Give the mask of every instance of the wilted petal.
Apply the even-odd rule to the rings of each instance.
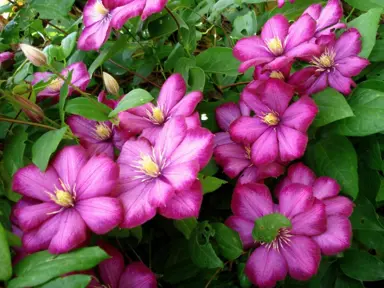
[[[316,180],[313,184],[313,191],[314,197],[318,198],[318,199],[322,200],[326,198],[337,196],[340,191],[340,186],[337,182],[337,181],[329,177],[322,176],[317,179]]]
[[[312,99],[307,96],[303,96],[296,102],[289,106],[283,115],[281,120],[281,124],[297,130],[305,133],[313,121],[315,117],[318,112],[318,109],[316,104]]]
[[[99,263],[98,268],[101,279],[103,283],[109,287],[114,288],[119,288],[118,284],[125,267],[123,255],[115,248],[111,245],[105,242],[97,243],[111,258],[103,261]]]
[[[281,124],[278,129],[277,137],[278,141],[280,161],[285,162],[294,160],[299,158],[303,156],[307,145],[308,139],[307,135],[297,130],[288,127]]]
[[[174,107],[177,109],[181,109],[184,107],[180,106],[177,108],[175,107],[180,101],[184,96],[186,92],[186,84],[184,80],[180,74],[174,74],[168,78],[165,82],[161,88],[157,102],[159,106],[162,110],[165,115],[169,115],[171,111]],[[187,116],[189,115],[184,115]]]
[[[157,284],[156,275],[147,267],[141,262],[133,262],[127,266],[121,277],[119,287],[130,288],[158,288]]]
[[[236,120],[231,124],[229,132],[232,139],[236,142],[245,144],[249,144],[255,142],[263,133],[267,133],[268,125],[264,123],[259,119],[255,117],[243,116]]]
[[[161,12],[161,11],[165,6],[167,4],[168,0],[146,0],[146,4],[144,9],[142,13],[141,19],[144,21],[145,19],[153,14]]]
[[[343,15],[343,9],[341,4],[339,0],[329,0],[326,5],[322,11],[320,16],[317,20],[317,27],[316,31],[319,31],[324,29],[339,22]]]
[[[338,215],[342,216],[349,217],[351,216],[353,212],[354,204],[351,200],[346,197],[341,196],[338,196],[334,197],[323,200],[323,202],[326,206],[326,211],[327,215]]]
[[[6,61],[10,60],[14,58],[14,53],[8,52],[4,52],[0,53],[0,64]]]
[[[254,165],[263,165],[271,163],[275,161],[278,156],[278,149],[277,134],[275,129],[270,128],[262,134],[254,143],[251,148],[251,159]]]
[[[328,79],[329,85],[333,88],[346,95],[351,93],[351,86],[356,86],[356,85],[352,79],[344,76],[336,69],[329,73],[328,74]]]
[[[43,82],[47,82],[54,74],[50,72],[37,72],[33,74],[33,78],[31,82],[32,85],[34,85],[42,81]]]
[[[367,67],[370,63],[367,59],[361,58],[357,56],[351,56],[338,60],[337,63],[337,69],[343,76],[348,77],[353,77],[358,75],[363,69]]]
[[[325,210],[325,205],[319,200],[315,200],[313,206],[308,210],[302,213],[298,214],[291,219],[292,227],[291,232],[296,235],[300,235],[311,236],[320,235],[326,231],[327,223],[327,216]]]
[[[96,23],[90,26],[84,28],[78,40],[77,45],[78,49],[85,51],[98,50],[107,40],[111,32],[111,28],[109,20],[104,20]]]
[[[252,164],[250,160],[246,158],[247,154],[243,146],[235,143],[230,143],[232,144],[220,145],[214,149],[214,156],[215,160],[219,165],[223,167],[224,173],[228,175],[229,177],[233,178],[239,175],[244,169]]]
[[[308,210],[311,208],[314,202],[315,198],[313,197],[312,190],[309,186],[294,183],[285,187],[285,188],[280,191],[279,198],[279,210],[282,214],[291,219],[295,216]]]
[[[267,44],[272,39],[276,38],[278,39],[283,43],[288,33],[289,27],[289,23],[286,17],[280,14],[278,14],[269,19],[265,24],[262,29],[261,36],[262,40]]]
[[[199,91],[195,91],[188,94],[181,99],[172,109],[169,113],[172,117],[180,115],[183,116],[189,116],[193,114],[197,105],[203,98],[203,94]]]
[[[316,179],[316,175],[315,174],[311,169],[300,162],[301,163],[296,163],[290,166],[288,170],[288,177],[291,181],[291,183],[296,183],[305,185],[309,186],[313,186]],[[315,193],[315,188],[313,188],[313,195],[319,199],[322,199],[318,197],[317,197]]]
[[[289,51],[296,47],[304,42],[308,41],[313,37],[316,30],[316,22],[310,15],[306,14],[302,16],[290,26],[289,30],[288,35],[285,41],[285,51]]]
[[[120,6],[116,8],[111,11],[111,25],[114,29],[118,30],[121,29],[128,19],[130,19],[140,15],[144,9],[146,0],[132,0],[134,1],[129,1],[126,5]]]
[[[252,235],[252,231],[254,227],[254,221],[251,221],[238,216],[231,216],[225,221],[225,225],[226,225],[237,232],[238,232],[243,245],[243,249],[248,249],[253,247],[256,246],[255,240],[254,240]]]
[[[336,42],[334,47],[336,54],[335,61],[337,62],[341,59],[346,58],[352,56],[357,56],[361,51],[362,47],[361,36],[358,30],[354,28],[350,28],[340,36]]]
[[[238,105],[234,103],[225,103],[216,108],[216,119],[217,123],[221,130],[226,131],[228,131],[231,123],[238,118],[242,116]]]

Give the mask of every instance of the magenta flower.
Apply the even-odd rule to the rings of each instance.
[[[300,94],[313,94],[322,91],[328,86],[333,88],[344,94],[349,94],[351,91],[351,87],[356,85],[351,77],[356,76],[369,64],[368,60],[358,56],[362,49],[360,37],[361,36],[357,29],[351,28],[342,34],[339,39],[335,40],[335,35],[329,35],[321,36],[317,41],[322,47],[322,53],[320,57],[312,57],[311,66],[296,72],[290,78],[289,83],[295,86]]]
[[[214,160],[222,167],[225,174],[232,178],[234,178],[241,174],[239,178],[239,183],[244,184],[252,182],[258,182],[270,177],[277,177],[284,173],[284,167],[278,163],[274,163],[258,166],[253,165],[250,155],[251,150],[250,146],[236,143],[232,141],[228,132],[220,132],[215,134]],[[250,109],[243,103],[240,101],[239,105],[232,103],[227,103],[220,106],[216,109],[216,119],[219,126],[223,131],[228,131],[231,123],[235,120],[242,116],[250,116]]]
[[[97,234],[103,234],[108,232],[119,224],[123,217],[121,204],[119,200],[111,196],[115,189],[119,173],[119,167],[108,157],[104,155],[88,157],[86,151],[80,146],[70,146],[61,150],[52,161],[45,172],[41,172],[35,165],[30,165],[18,170],[14,176],[12,189],[26,197],[36,200],[38,204],[27,206],[15,210],[14,214],[20,227],[24,233],[22,238],[24,249],[30,253],[47,249],[53,254],[65,253],[80,246],[87,238],[87,232],[90,230]]]
[[[278,205],[274,204],[269,190],[265,185],[251,183],[244,185],[237,185],[232,198],[231,207],[234,216],[227,218],[226,225],[238,232],[245,248],[257,247],[252,253],[246,264],[245,272],[251,282],[261,288],[270,288],[275,287],[277,281],[283,280],[288,273],[294,279],[303,281],[307,280],[317,273],[321,258],[320,247],[314,238],[326,231],[326,219],[325,206],[321,201],[314,198],[311,187],[299,184],[292,184],[281,191]],[[257,242],[252,233],[256,220],[270,214],[281,215],[289,219],[291,225],[283,226],[277,230],[274,238],[264,242]],[[272,229],[266,225],[266,229]]]
[[[141,262],[133,262],[125,267],[123,255],[114,247],[102,241],[99,245],[111,258],[103,261],[99,265],[99,272],[102,282],[106,287],[115,288],[157,288],[157,284],[156,275],[147,267]]]
[[[194,91],[185,96],[186,90],[186,85],[184,80],[180,74],[174,74],[169,77],[163,85],[160,91],[156,106],[150,103],[119,113],[120,124],[123,129],[136,134],[142,133],[141,136],[146,138],[153,144],[154,144],[165,124],[173,117],[178,116],[182,116],[186,117],[188,128],[194,128],[200,126],[199,114],[195,110],[198,103],[202,100],[203,96],[200,91]]]
[[[285,0],[277,0],[278,6],[280,8],[284,6],[285,4]],[[291,4],[292,2],[292,4],[296,1],[294,0],[289,0]]]
[[[71,83],[75,86],[82,90],[86,89],[90,80],[90,76],[87,70],[86,65],[82,62],[76,62],[63,69],[60,74],[64,77],[68,76],[69,71],[73,71],[72,76]],[[46,98],[51,98],[55,101],[59,101],[60,90],[64,82],[61,78],[56,78],[43,90],[39,92],[37,96],[37,100],[40,101]],[[47,72],[38,72],[34,74],[31,84],[34,85],[41,81],[48,82],[48,80],[55,76],[53,73]],[[69,96],[74,92],[74,88],[69,86]]]
[[[187,125],[184,117],[178,116],[173,118],[165,124],[163,129],[159,134],[154,146],[147,139],[129,140],[125,143],[117,162],[120,166],[119,196],[123,204],[125,212],[124,220],[120,226],[126,228],[131,228],[142,224],[154,217],[157,211],[166,218],[179,219],[198,216],[202,199],[202,192],[200,183],[197,179],[198,172],[207,164],[211,157],[213,148],[213,135],[209,130],[199,127],[187,130]]]
[[[313,196],[322,201],[325,205],[325,209],[327,216],[327,232],[313,238],[319,245],[323,254],[328,255],[333,255],[341,252],[350,247],[352,231],[351,224],[348,218],[352,214],[354,205],[352,201],[346,197],[338,195],[340,191],[340,186],[334,179],[327,177],[321,177],[317,178],[313,171],[309,168],[301,163],[297,163],[289,167],[287,176],[277,185],[275,193],[278,198],[283,189],[295,183],[306,185],[313,189]]]
[[[316,28],[316,21],[307,14],[301,17],[294,23],[290,25],[287,19],[282,15],[276,15],[267,21],[262,29],[261,36],[253,36],[241,39],[237,43],[234,48],[233,53],[236,58],[242,62],[238,71],[242,73],[253,66],[264,65],[264,69],[271,70],[278,70],[292,62],[296,58],[303,58],[319,54],[319,47],[314,43],[309,42],[314,36]]]
[[[4,52],[0,53],[0,64],[6,61],[11,60],[14,58],[14,53],[10,52]]]
[[[247,145],[251,145],[251,159],[254,165],[263,165],[275,162],[284,163],[302,157],[305,151],[308,139],[306,132],[318,112],[317,106],[313,100],[306,96],[301,97],[298,101],[290,105],[289,104],[294,94],[293,87],[277,79],[269,79],[258,87],[256,93],[250,93],[245,89],[240,97],[255,113],[255,117],[243,116],[234,121],[230,126],[230,135],[233,141]]]

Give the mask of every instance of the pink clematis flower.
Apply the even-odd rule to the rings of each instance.
[[[142,224],[154,217],[157,211],[166,218],[179,219],[198,216],[202,200],[202,189],[197,177],[198,172],[207,164],[211,157],[213,148],[213,135],[209,130],[199,127],[187,130],[187,125],[184,117],[179,116],[173,118],[165,124],[163,129],[159,134],[154,146],[144,137],[137,140],[128,140],[124,145],[117,161],[120,166],[119,196],[123,204],[125,212],[124,220],[120,226],[126,228],[131,228]]]
[[[14,58],[14,53],[10,52],[4,52],[0,53],[0,64],[6,61],[11,60]]]
[[[341,252],[350,247],[352,231],[351,224],[348,218],[352,214],[354,205],[352,201],[346,197],[338,195],[340,191],[340,186],[335,180],[329,177],[321,177],[317,178],[313,171],[302,163],[297,163],[289,167],[288,174],[278,185],[275,190],[275,194],[278,198],[283,189],[295,183],[306,185],[312,188],[313,192],[313,196],[322,201],[325,205],[325,209],[327,216],[327,232],[313,238],[319,245],[323,254],[328,255],[333,255]]]
[[[250,155],[251,150],[250,146],[236,143],[232,141],[228,131],[231,123],[242,116],[250,116],[250,109],[243,103],[240,101],[239,105],[232,103],[227,103],[220,106],[216,109],[216,119],[219,126],[224,132],[216,133],[215,137],[214,158],[217,163],[222,167],[225,174],[232,178],[234,178],[241,174],[239,178],[239,183],[242,184],[253,182],[258,182],[270,177],[277,177],[284,173],[284,166],[277,163],[273,163],[260,166],[253,165]]]
[[[75,86],[82,90],[86,89],[90,81],[90,77],[86,65],[82,62],[76,62],[63,69],[60,74],[64,77],[67,77],[68,73],[72,70],[72,76],[71,83]],[[37,96],[37,100],[40,101],[46,98],[51,98],[55,101],[59,101],[60,90],[64,82],[61,78],[56,78],[43,90],[39,92]],[[46,82],[54,76],[54,74],[47,72],[38,72],[34,74],[31,84],[34,85],[41,81]],[[71,95],[75,90],[70,86],[68,95]]]
[[[97,234],[107,233],[119,224],[123,217],[122,207],[119,200],[111,196],[115,189],[119,173],[119,167],[109,157],[102,155],[89,158],[85,150],[80,146],[69,146],[61,150],[52,161],[45,172],[41,172],[37,166],[31,164],[17,171],[13,180],[13,190],[25,196],[35,200],[39,203],[14,210],[14,214],[23,233],[23,248],[30,253],[47,249],[54,254],[65,253],[82,245],[87,239],[87,234],[89,230]]]
[[[293,279],[304,281],[309,279],[316,274],[321,260],[321,250],[314,238],[326,231],[326,219],[325,206],[321,201],[314,198],[311,187],[300,184],[292,184],[281,191],[278,205],[274,204],[270,192],[267,187],[261,184],[250,183],[243,185],[237,185],[232,198],[231,207],[234,216],[227,218],[226,225],[238,232],[243,243],[245,249],[257,247],[252,253],[246,264],[245,272],[251,282],[261,288],[270,288],[275,287],[277,281],[283,280],[288,273]],[[258,242],[252,233],[256,220],[270,214],[279,214],[289,219],[291,225],[278,227],[275,238],[265,242]],[[265,226],[266,229],[273,228]]]
[[[169,77],[163,85],[160,91],[156,106],[150,103],[119,113],[120,124],[123,129],[136,134],[142,133],[141,136],[146,138],[153,144],[154,144],[165,124],[173,117],[178,116],[182,116],[186,117],[188,128],[192,128],[200,126],[199,113],[194,111],[198,103],[202,100],[203,96],[200,91],[194,91],[185,96],[186,90],[186,83],[180,74],[174,74]]]
[[[303,156],[307,144],[308,138],[306,132],[318,112],[318,109],[314,101],[307,96],[303,96],[296,102],[290,105],[289,104],[294,94],[294,88],[278,79],[269,79],[258,87],[256,93],[250,93],[246,90],[242,93],[241,98],[255,113],[255,117],[243,116],[234,121],[230,126],[230,135],[233,141],[240,143],[251,145],[251,159],[254,165],[265,165],[276,161],[282,163],[294,160]]]
[[[252,66],[264,65],[264,69],[271,70],[278,70],[292,62],[296,58],[304,58],[319,54],[319,47],[314,43],[309,42],[314,36],[316,28],[316,21],[310,15],[306,14],[301,17],[294,23],[290,25],[287,19],[282,15],[276,15],[267,21],[263,28],[260,36],[253,36],[241,39],[237,43],[234,48],[233,53],[236,58],[242,62],[239,68],[239,72],[243,73]]]
[[[106,253],[110,255],[110,259],[105,260],[99,264],[99,272],[102,282],[106,287],[115,288],[156,288],[157,284],[156,275],[147,267],[141,262],[133,262],[125,267],[123,255],[114,247],[104,242],[100,242],[99,245]]]
[[[120,150],[125,142],[135,135],[123,129],[117,124],[112,123],[109,121],[103,121],[103,122],[91,120],[75,115],[73,115],[67,118],[67,122],[75,136],[79,137],[80,143],[88,152],[90,156],[96,155],[104,153],[113,160],[114,158],[114,149],[115,147]],[[101,92],[99,96],[99,101],[115,106],[114,100],[105,99],[105,92]]]
[[[284,6],[285,4],[285,0],[277,0],[278,6],[280,8]],[[289,0],[291,4],[292,2],[292,4],[296,1],[294,0]]]
[[[334,35],[329,35],[321,36],[317,41],[322,47],[322,53],[320,57],[312,57],[311,66],[296,72],[290,78],[289,83],[296,86],[298,93],[303,94],[313,94],[322,91],[328,86],[333,88],[346,95],[351,92],[351,87],[356,85],[351,77],[356,76],[370,63],[367,59],[362,58],[358,56],[362,49],[360,37],[361,36],[357,29],[352,28],[344,32],[337,41]]]

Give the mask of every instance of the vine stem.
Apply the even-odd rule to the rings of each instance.
[[[224,86],[220,86],[220,89],[224,89],[237,86],[242,85],[246,85],[250,83],[251,82],[248,81],[244,82],[240,82],[231,84]]]
[[[50,130],[57,130],[56,128],[46,125],[38,123],[31,122],[15,119],[11,118],[3,117],[0,116],[0,121],[3,121],[11,123],[23,124],[28,125],[35,126],[43,128]]]

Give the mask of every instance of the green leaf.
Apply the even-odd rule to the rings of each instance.
[[[381,181],[380,188],[377,195],[376,200],[377,203],[383,202],[384,200],[384,178],[382,178]]]
[[[137,239],[139,243],[141,242],[143,235],[142,226],[138,226],[136,227],[135,227],[131,229],[130,228],[131,234],[131,235]]]
[[[365,1],[359,0],[345,0],[348,4],[355,8],[363,11],[367,11],[373,8],[384,8],[384,2],[381,0],[363,0]]]
[[[281,214],[277,213],[273,213],[275,214],[270,214],[257,219],[256,219],[254,227],[252,231],[252,235],[255,240],[259,242],[271,243],[274,239],[275,240],[281,228],[292,227],[290,220]]]
[[[376,253],[382,257],[383,257],[384,253],[384,237],[383,233],[376,231],[364,230],[362,231],[358,230],[354,230],[353,232],[353,236],[355,240],[359,242],[365,246],[366,250],[370,249],[375,250]]]
[[[237,266],[237,273],[240,285],[241,288],[248,288],[252,287],[252,284],[249,279],[246,275],[245,272],[245,268],[246,264],[244,263],[239,263]]]
[[[74,32],[68,35],[62,40],[61,45],[65,58],[67,58],[72,52],[76,45],[76,42],[77,32]]]
[[[87,275],[70,275],[72,276],[60,277],[55,279],[47,283],[40,286],[40,288],[60,288],[64,287],[79,288],[85,288],[89,284],[91,280],[91,276]]]
[[[92,101],[92,100],[84,97],[80,97],[67,101],[65,109],[66,112],[73,114],[82,116],[88,119],[99,121],[106,121],[109,119],[108,115],[112,109],[102,103],[97,102],[96,100]]]
[[[275,15],[278,14],[282,14],[286,16],[289,20],[296,20],[304,11],[306,9],[312,4],[321,2],[321,0],[295,0],[295,3],[291,3],[287,0],[285,1],[285,5],[281,8],[276,7],[272,10],[271,11],[268,18],[270,18]],[[255,3],[264,2],[268,2],[264,0],[263,1],[257,0],[256,0],[258,2]],[[245,0],[248,2],[252,1],[256,1],[254,0]]]
[[[176,229],[180,231],[185,237],[186,239],[190,239],[190,237],[193,231],[196,227],[198,223],[196,219],[197,218],[188,218],[186,219],[178,220],[174,220],[173,223]]]
[[[145,90],[138,88],[140,89],[134,89],[124,96],[115,109],[109,113],[109,117],[111,118],[115,116],[120,112],[127,110],[134,107],[140,106],[149,102],[153,100],[153,98],[151,94]]]
[[[359,198],[355,201],[355,205],[353,213],[350,218],[352,224],[353,230],[363,230],[380,231],[384,231],[384,225],[379,221],[379,217],[375,210],[375,208],[371,202],[363,195],[359,195]]]
[[[148,26],[149,37],[152,38],[156,38],[164,36],[170,34],[174,32],[178,29],[177,25],[172,17],[168,14],[165,15],[149,23]]]
[[[207,73],[213,73],[224,74],[232,76],[238,76],[238,69],[240,62],[233,56],[231,48],[221,47],[213,47],[215,48],[210,48],[199,54],[196,58],[196,65],[202,69]]]
[[[224,257],[229,260],[234,260],[238,258],[242,254],[243,250],[242,243],[238,233],[225,225],[221,223],[214,223],[210,225],[216,231],[214,237],[218,245],[220,253]]]
[[[340,267],[343,272],[349,277],[357,280],[364,281],[378,281],[384,279],[384,262],[381,261],[374,256],[364,251],[350,250],[345,252],[344,257],[340,261]]]
[[[341,186],[344,193],[350,196],[354,199],[356,199],[358,192],[358,190],[357,156],[353,146],[346,137],[334,135],[324,139],[319,140],[313,143],[310,143],[307,149],[306,157],[309,167],[319,176],[328,176],[337,180],[337,181]]]
[[[201,68],[197,67],[191,67],[189,71],[188,85],[190,86],[190,90],[195,91],[204,91],[205,81],[205,74],[203,70]]]
[[[4,165],[10,176],[13,176],[16,171],[24,166],[23,156],[24,158],[24,152],[26,145],[25,143],[28,138],[28,134],[25,131],[24,127],[20,126],[16,126],[12,131],[12,136],[7,138],[3,154]]]
[[[338,121],[330,126],[331,130],[339,134],[349,136],[366,136],[380,132],[384,130],[384,92],[368,89],[356,89],[350,99],[349,103],[355,116]]]
[[[14,247],[21,247],[22,245],[21,239],[16,235],[8,231],[6,231],[6,235],[9,246]]]
[[[375,45],[370,55],[369,60],[372,62],[377,62],[384,61],[384,39],[379,39],[381,40],[377,40]]]
[[[349,105],[344,96],[337,91],[331,88],[327,88],[327,89],[321,92],[314,95],[313,99],[316,103],[318,107],[319,111],[313,123],[314,127],[320,127],[344,118],[350,117],[354,115]]]
[[[32,0],[31,4],[30,4],[29,8],[34,9],[40,14],[40,18],[43,19],[59,19],[66,18],[71,9],[75,1],[76,0],[62,0],[58,1],[52,0]]]
[[[172,51],[169,55],[167,60],[164,63],[164,69],[167,71],[169,71],[173,69],[177,64],[180,58],[182,58],[184,55],[185,54],[183,46],[179,43],[177,43]]]
[[[47,167],[49,160],[51,156],[56,150],[59,144],[63,138],[67,130],[67,126],[60,129],[47,132],[40,137],[32,146],[32,162],[37,166],[38,166],[41,171],[45,171]]]
[[[6,281],[11,278],[12,274],[12,267],[10,251],[8,244],[6,235],[6,231],[0,223],[0,268],[1,266],[0,273],[0,281]]]
[[[9,283],[8,288],[18,288],[35,286],[46,282],[54,278],[70,272],[81,271],[93,268],[102,261],[110,257],[100,247],[88,247],[86,248],[82,248],[69,253],[57,255],[53,255],[46,251],[38,252],[28,256],[19,262],[15,267],[15,271],[17,278],[12,279]],[[61,286],[65,288],[69,286]]]
[[[364,288],[364,286],[362,283],[362,282],[352,279],[343,275],[341,275],[336,279],[335,288]]]
[[[190,256],[194,264],[201,268],[205,268],[210,269],[215,268],[224,267],[223,263],[217,255],[215,251],[210,243],[210,238],[214,236],[215,232],[212,228],[207,221],[205,221],[197,225],[197,226],[192,233],[189,242],[189,248]]]
[[[60,89],[59,108],[60,119],[63,126],[65,124],[64,120],[65,112],[64,107],[69,90],[69,86],[65,81]],[[73,70],[72,70],[70,71],[69,72],[67,78],[68,83],[71,83],[72,76]]]
[[[376,40],[376,36],[381,15],[382,11],[382,8],[373,8],[348,23],[348,28],[354,27],[358,29],[361,35],[362,39],[362,50],[359,55],[361,57],[368,58],[372,50],[375,45]]]
[[[205,194],[213,192],[220,188],[222,185],[227,183],[227,181],[220,179],[215,177],[209,176],[200,175],[199,178],[203,188],[203,194]]]
[[[63,61],[65,58],[64,52],[62,47],[60,46],[53,45],[49,45],[45,47],[43,51],[47,56],[48,62],[49,64],[53,64],[54,61]]]
[[[245,14],[246,15],[241,15],[237,17],[234,21],[233,26],[234,26],[232,34],[235,37],[240,39],[241,38],[248,36],[255,35],[257,31],[257,20],[255,12],[252,10]]]

